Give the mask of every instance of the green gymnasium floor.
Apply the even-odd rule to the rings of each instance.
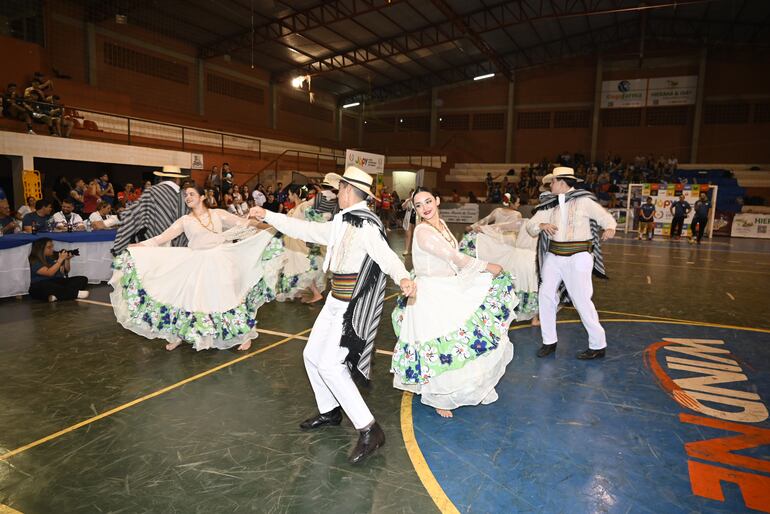
[[[26,514],[84,512],[353,512],[477,512],[550,511],[533,506],[529,510],[486,498],[483,503],[464,502],[443,493],[453,487],[431,471],[440,467],[440,456],[422,456],[413,432],[412,409],[423,408],[392,388],[388,354],[379,354],[366,400],[388,436],[387,444],[364,465],[350,466],[345,459],[357,435],[346,419],[340,427],[305,433],[296,425],[316,410],[302,364],[303,340],[321,306],[271,303],[259,310],[259,327],[263,332],[248,353],[211,351],[196,353],[186,346],[167,353],[161,343],[148,341],[123,329],[115,322],[109,302],[107,285],[95,287],[88,302],[41,303],[14,299],[0,300],[0,360],[4,374],[0,384],[0,513],[18,511]],[[595,302],[602,318],[617,320],[689,320],[694,327],[715,324],[769,329],[767,293],[770,288],[770,242],[719,239],[696,246],[659,239],[645,244],[622,235],[605,248],[610,281],[595,281]],[[517,354],[507,373],[516,375],[518,359],[537,351],[537,330],[526,327],[510,332]],[[381,352],[393,351],[394,338],[389,316],[395,301],[392,283],[377,341]],[[403,250],[403,231],[391,235],[393,249]],[[615,505],[604,512],[638,511],[634,504]],[[609,340],[608,358],[598,366],[610,366],[616,341]],[[576,320],[575,310],[563,309],[559,320]],[[747,363],[755,367],[767,365],[766,352],[761,362]],[[494,411],[490,410],[489,423],[497,423]],[[557,511],[574,512],[567,504]]]

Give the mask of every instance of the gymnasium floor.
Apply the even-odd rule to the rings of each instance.
[[[512,327],[516,355],[499,387],[500,401],[488,406],[459,409],[452,420],[443,420],[416,399],[392,389],[388,354],[379,354],[367,401],[386,432],[387,444],[365,464],[351,467],[345,460],[356,434],[347,420],[339,427],[303,433],[296,424],[316,410],[300,359],[304,340],[320,307],[297,304],[269,304],[259,311],[261,334],[248,354],[234,351],[196,353],[186,346],[173,352],[122,329],[113,319],[106,286],[95,287],[89,302],[41,303],[11,299],[0,301],[0,363],[0,513],[141,512],[492,512],[770,512],[770,430],[765,407],[770,396],[770,324],[767,295],[770,285],[770,242],[719,239],[696,246],[662,240],[642,243],[622,235],[605,248],[610,281],[595,281],[595,301],[608,333],[608,356],[600,361],[578,362],[573,355],[587,344],[574,310],[560,312],[560,342],[556,356],[536,360],[540,331],[527,325]],[[697,404],[673,380],[704,374],[707,367],[733,380],[710,384],[734,390],[732,405],[706,404],[729,412],[721,417]],[[394,339],[388,315],[380,327],[376,345],[383,353],[392,350]],[[701,361],[700,374],[675,365],[676,357]],[[744,431],[746,444],[696,442],[737,435]],[[390,239],[397,252],[403,248],[403,232],[394,232]],[[396,299],[391,296],[385,307],[390,312]]]

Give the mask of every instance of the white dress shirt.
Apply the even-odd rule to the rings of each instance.
[[[67,220],[63,212],[59,211],[53,215],[52,221],[53,221],[55,228],[60,229],[66,227],[68,224]],[[69,224],[76,228],[79,225],[83,225],[84,223],[82,218],[78,213],[72,212],[70,216]]]
[[[282,214],[266,211],[264,221],[288,236],[305,241],[328,246],[327,255],[324,268],[336,273],[358,273],[366,256],[369,255],[379,266],[381,270],[392,278],[398,284],[403,279],[408,279],[409,275],[402,262],[390,248],[377,227],[365,222],[361,227],[355,227],[342,221],[342,216],[351,210],[367,209],[366,202],[362,201],[338,213],[330,223],[313,222],[292,218]]]
[[[594,219],[603,229],[615,229],[617,224],[613,216],[598,203],[587,197],[581,197],[566,203],[563,193],[559,198],[559,205],[551,209],[538,211],[527,223],[526,228],[530,236],[537,237],[541,231],[540,224],[545,223],[552,224],[557,227],[557,233],[550,238],[555,242],[587,241],[592,239],[590,220]]]

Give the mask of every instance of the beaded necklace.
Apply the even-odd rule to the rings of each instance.
[[[193,216],[203,228],[213,233],[216,233],[213,226],[213,220],[210,214],[207,209],[208,222],[205,225],[194,211],[191,211],[191,212]]]
[[[451,234],[451,233],[446,225],[443,221],[439,219],[439,223],[441,224],[442,228],[440,229],[433,225],[428,220],[424,220],[423,223],[426,223],[439,233],[452,247],[452,248],[456,248],[457,244],[455,238]],[[449,237],[447,237],[447,233],[449,233]]]

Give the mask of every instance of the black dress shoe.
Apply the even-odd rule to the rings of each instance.
[[[355,447],[348,459],[351,464],[355,464],[362,461],[385,443],[385,433],[376,421],[370,428],[360,431],[359,438]]]
[[[555,352],[557,348],[558,343],[554,343],[550,345],[542,344],[536,355],[540,358],[547,356]]]
[[[581,360],[590,360],[599,358],[603,358],[605,355],[605,349],[594,350],[589,348],[577,354],[577,358]]]
[[[314,429],[327,425],[339,426],[342,420],[342,410],[339,406],[334,409],[326,413],[322,413],[315,416],[304,421],[300,424],[300,428],[305,430]]]

